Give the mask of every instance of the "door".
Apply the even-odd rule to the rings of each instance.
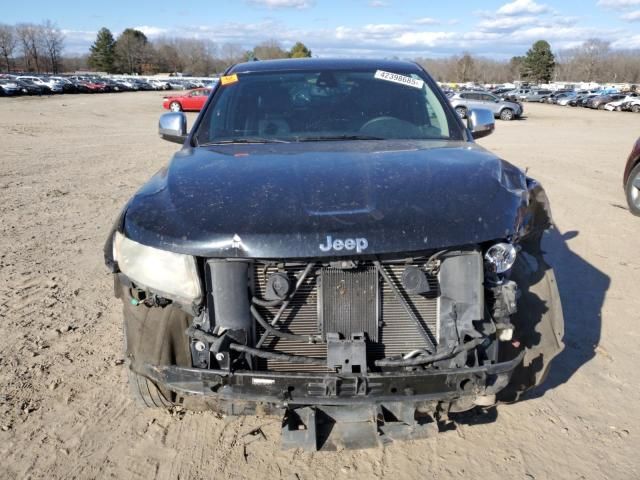
[[[200,94],[200,90],[193,90],[186,95],[183,104],[183,110],[194,110],[198,109],[198,98]]]
[[[480,94],[472,92],[469,92],[462,95],[462,96],[465,100],[465,106],[470,110],[476,108],[481,108],[480,95]]]
[[[196,102],[194,109],[198,111],[202,110],[202,109],[208,98],[208,96],[210,92],[210,90],[206,89],[204,90],[200,90],[200,95],[196,97],[195,98],[195,104]]]

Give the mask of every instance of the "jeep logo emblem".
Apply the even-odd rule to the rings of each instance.
[[[334,239],[330,236],[326,236],[326,244],[320,244],[319,246],[320,250],[324,252],[328,252],[332,250],[337,251],[348,250],[350,251],[355,249],[357,253],[360,253],[367,249],[368,245],[368,242],[366,238],[347,238],[343,240],[341,239]]]

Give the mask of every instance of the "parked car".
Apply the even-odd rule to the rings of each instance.
[[[552,104],[556,104],[560,98],[563,98],[568,95],[574,92],[572,91],[574,90],[558,90],[547,95],[540,99],[541,102]]]
[[[51,77],[51,78],[59,83],[62,89],[62,93],[76,93],[79,91],[78,90],[74,82],[69,79],[65,77],[61,77],[57,76],[58,77]]]
[[[159,134],[184,147],[128,201],[107,238],[104,261],[114,274],[115,293],[123,302],[126,369],[134,395],[142,405],[163,407],[182,402],[185,395],[204,398],[208,407],[231,414],[284,413],[281,442],[285,448],[319,449],[326,445],[353,447],[426,436],[437,430],[439,412],[459,412],[514,399],[545,379],[551,360],[563,349],[563,315],[552,268],[547,264],[540,245],[543,232],[551,226],[550,210],[543,186],[516,167],[474,143],[494,130],[493,112],[471,109],[463,123],[431,77],[417,63],[389,60],[311,59],[258,61],[235,65],[222,79],[188,135],[186,114],[172,111],[160,117]]]
[[[170,87],[168,82],[155,79],[151,79],[147,82],[156,90],[168,90]]]
[[[21,93],[20,89],[17,83],[13,80],[5,79],[0,78],[0,96],[10,96],[17,95]]]
[[[610,102],[622,99],[627,95],[621,94],[607,94],[605,95],[598,95],[590,98],[586,101],[584,106],[594,109],[598,109],[603,110],[606,104]]]
[[[640,103],[640,98],[638,98],[638,94],[634,93],[628,93],[622,98],[617,100],[611,101],[605,104],[604,109],[610,111],[615,111],[613,110],[619,111],[623,110],[623,104],[631,104],[635,101],[639,101],[637,102]]]
[[[47,95],[52,93],[50,88],[48,86],[41,84],[37,84],[28,79],[16,79],[15,83],[19,86],[21,93],[29,95]]]
[[[198,88],[181,95],[175,95],[164,97],[163,107],[174,112],[185,111],[200,111],[205,103],[211,90],[210,88]]]
[[[514,101],[522,101],[526,95],[530,94],[532,89],[528,88],[519,88],[505,94],[504,98],[507,100]]]
[[[623,183],[627,201],[630,210],[635,216],[640,216],[640,137],[636,142],[627,160],[623,176]]]
[[[535,89],[525,94],[521,95],[521,100],[529,102],[541,102],[554,92],[550,90],[539,89]]]
[[[505,87],[500,87],[490,91],[491,94],[498,96],[500,96],[513,90],[513,88]]]
[[[168,82],[170,89],[177,90],[184,90],[186,89],[185,85],[181,80],[175,79],[169,79]]]
[[[598,95],[597,93],[588,93],[586,94],[579,94],[574,97],[568,101],[567,105],[574,107],[579,106],[583,106],[583,103],[589,100],[589,99]]]
[[[518,118],[522,115],[523,111],[522,107],[519,103],[507,101],[489,93],[463,91],[454,95],[449,99],[452,106],[461,118],[466,118],[468,111],[477,108],[482,108],[490,110],[496,118],[508,121]]]
[[[46,77],[28,76],[19,76],[15,78],[18,80],[24,81],[43,87],[43,93],[62,93],[63,90],[61,85],[56,82],[51,80]]]
[[[624,102],[621,106],[621,110],[624,111],[629,111],[635,113],[640,113],[640,98],[635,98],[635,99],[627,101]]]
[[[569,92],[560,97],[556,98],[556,103],[559,105],[564,106],[568,106],[572,100],[576,99],[577,95],[578,96],[576,92]]]

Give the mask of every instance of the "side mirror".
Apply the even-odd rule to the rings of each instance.
[[[181,112],[173,112],[169,113],[165,113],[160,117],[158,130],[161,137],[163,139],[171,142],[183,144],[187,136],[187,119],[185,114]]]
[[[485,109],[472,109],[467,116],[467,123],[468,127],[471,132],[474,139],[478,139],[490,135],[495,130],[495,119],[492,111]]]

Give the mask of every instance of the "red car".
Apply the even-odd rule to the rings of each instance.
[[[200,111],[205,103],[211,90],[210,88],[198,88],[181,95],[179,95],[164,97],[163,107],[175,112],[184,111]]]
[[[636,216],[640,216],[640,137],[636,142],[630,154],[624,171],[623,180],[626,196],[630,211]]]

